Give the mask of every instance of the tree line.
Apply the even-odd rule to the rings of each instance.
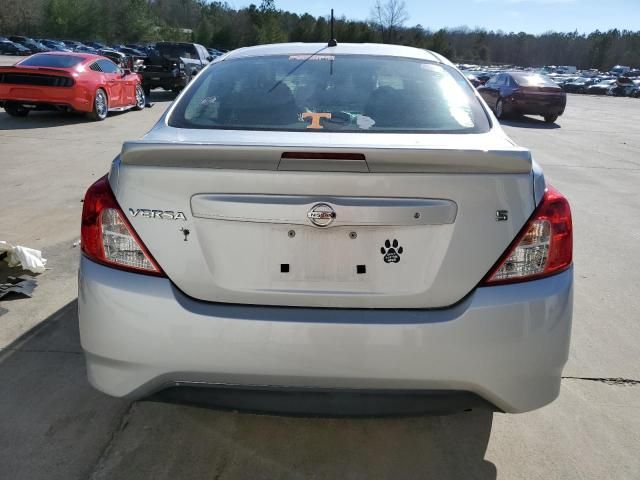
[[[32,36],[112,42],[144,42],[162,40],[196,41],[210,47],[229,49],[256,44],[292,41],[312,42],[330,40],[329,16],[316,17],[279,10],[273,0],[264,0],[258,5],[252,4],[245,8],[235,9],[225,2],[200,0],[3,0],[0,12],[0,35],[21,34]],[[510,64],[523,66],[564,65],[609,70],[615,63],[640,67],[640,32],[614,29],[604,32],[596,31],[589,34],[549,32],[537,35],[520,32],[489,31],[463,27],[435,30],[421,25],[405,26],[409,16],[401,0],[377,0],[372,5],[367,21],[356,21],[341,17],[335,20],[335,36],[339,42],[380,42],[401,44],[434,50],[457,62]]]

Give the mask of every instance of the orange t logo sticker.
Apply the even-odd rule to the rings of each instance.
[[[320,123],[320,118],[324,118],[331,119],[331,113],[313,112],[305,112],[301,114],[301,119],[311,118],[311,123],[306,127],[309,129],[321,129],[324,127]]]

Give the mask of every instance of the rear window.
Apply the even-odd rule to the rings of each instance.
[[[182,128],[230,129],[321,132],[326,131],[359,132],[479,133],[488,131],[489,125],[487,117],[471,87],[457,70],[442,64],[413,59],[356,55],[318,55],[269,56],[227,60],[213,64],[201,73],[178,103],[169,119],[169,125]]]
[[[558,85],[550,78],[546,76],[538,74],[517,74],[510,74],[516,81],[520,86],[529,86],[552,87],[557,87]]]
[[[56,55],[36,54],[19,63],[22,66],[27,66],[61,68],[70,68],[78,64],[83,61],[82,57],[66,55]]]
[[[181,44],[158,44],[155,49],[153,53],[154,55],[164,57],[171,59],[187,58],[190,59],[197,59],[198,57],[195,47],[191,44],[179,45]]]

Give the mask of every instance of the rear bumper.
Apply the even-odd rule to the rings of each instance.
[[[22,103],[39,107],[51,106],[70,109],[82,112],[90,112],[93,108],[93,98],[86,89],[77,87],[42,87],[15,85],[2,85],[0,88],[0,106],[7,102],[13,102]]]
[[[171,90],[175,88],[184,88],[187,84],[187,77],[182,74],[176,76],[164,73],[156,74],[152,73],[145,73],[143,76],[142,84],[144,88],[153,89],[158,88],[162,88],[166,90]]]
[[[565,105],[532,105],[517,103],[513,103],[509,105],[510,110],[509,111],[513,113],[517,113],[527,115],[556,115],[560,116],[564,113]]]
[[[151,399],[173,403],[275,414],[314,416],[337,416],[360,417],[459,413],[467,410],[479,408],[492,410],[492,406],[474,393],[451,390],[398,390],[338,389],[291,387],[243,387],[206,384],[207,385],[181,385],[164,389],[153,395]]]
[[[505,412],[523,412],[538,408],[554,400],[559,392],[562,368],[567,361],[571,326],[573,270],[533,282],[477,289],[459,304],[445,310],[378,310],[269,307],[206,303],[193,300],[176,289],[169,280],[124,272],[100,265],[82,257],[79,278],[79,311],[81,342],[86,354],[89,379],[96,388],[114,396],[142,397],[176,384],[296,387],[327,389],[461,391],[476,394]]]
[[[536,108],[528,109],[516,109],[517,113],[525,115],[538,115],[545,116],[556,115],[561,116],[564,112],[564,108],[548,108],[540,109]]]
[[[549,102],[543,101],[533,101],[516,97],[512,100],[507,99],[506,106],[509,112],[530,115],[562,115],[566,107],[566,98],[554,100]]]

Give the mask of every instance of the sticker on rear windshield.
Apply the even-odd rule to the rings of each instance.
[[[306,128],[309,129],[322,129],[324,128],[319,119],[331,119],[333,115],[329,112],[304,112],[299,115],[299,119],[306,122],[310,118],[310,122]]]
[[[298,114],[298,121],[307,123],[307,129],[323,129],[325,120],[339,126],[355,126],[362,130],[367,130],[374,126],[376,122],[370,117],[359,114],[354,114],[347,112],[337,112],[333,113],[329,112],[316,112],[306,111]]]
[[[292,55],[288,57],[290,61],[331,61],[335,60],[335,55]]]
[[[361,115],[357,115],[356,118],[356,125],[361,129],[369,129],[373,126],[375,125],[375,121],[371,118],[367,116]]]
[[[209,106],[215,104],[217,100],[217,97],[215,96],[209,96],[211,97],[206,97],[202,99],[200,103],[201,103],[202,106]]]
[[[383,257],[384,263],[399,263],[404,250],[402,246],[399,246],[399,243],[397,239],[393,239],[393,241],[386,239],[384,246],[380,250]]]

